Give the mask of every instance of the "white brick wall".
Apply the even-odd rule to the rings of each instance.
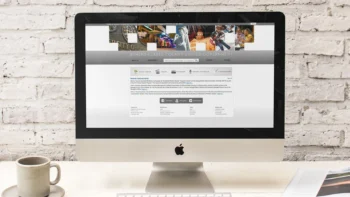
[[[74,55],[59,55],[55,54],[53,55],[37,54],[39,55],[23,56],[16,56],[6,57],[2,60],[0,60],[0,64],[4,66],[2,70],[4,76],[11,78],[22,78],[26,77],[31,78],[72,78],[73,74],[74,62]],[[30,64],[27,63],[30,62]]]
[[[93,0],[94,4],[99,5],[107,5],[105,6],[111,5],[128,6],[135,6],[146,5],[150,6],[155,5],[164,5],[166,1],[167,0],[154,0],[150,1],[140,0],[131,0],[133,1],[127,0]]]
[[[244,1],[245,0],[206,0],[196,1],[180,0],[176,0],[174,1],[176,5],[211,5],[215,4],[224,5],[243,5]]]
[[[87,0],[17,0],[18,4],[23,5],[56,5],[62,4],[65,5],[81,5],[85,3],[86,3]]]
[[[0,0],[0,5],[6,5],[10,4],[11,0]]]
[[[57,34],[58,35],[52,35],[52,37],[48,38],[45,40],[43,42],[44,49],[44,53],[49,54],[63,54],[74,53],[74,40],[73,35],[69,36],[61,36]]]
[[[286,101],[311,101],[315,102],[326,101],[344,101],[345,97],[345,83],[340,81],[325,81],[313,80],[301,81],[296,82],[292,82],[288,81],[286,87]]]
[[[0,0],[0,150],[0,160],[13,160],[25,154],[42,154],[57,160],[75,160],[74,72],[74,15],[79,12],[154,12],[171,11],[175,12],[186,11],[283,11],[286,15],[286,117],[286,129],[285,160],[350,160],[350,10],[350,0],[184,0],[19,0]]]
[[[26,54],[26,55],[33,54],[38,54],[41,52],[39,39],[34,35],[31,36],[30,34],[23,32],[9,33],[9,31],[3,31],[6,33],[0,33],[0,40],[1,46],[0,55],[4,55],[3,59],[8,57],[10,57],[5,55],[12,55],[17,54],[15,55]]]
[[[344,38],[339,37],[334,35],[312,34],[309,32],[305,33],[301,33],[297,32],[292,34],[287,34],[286,45],[286,54],[302,54],[315,55],[338,56],[342,56],[344,53]]]
[[[301,15],[300,31],[346,31],[350,30],[350,19],[349,17],[339,16],[327,16],[311,15],[307,14],[309,15]]]

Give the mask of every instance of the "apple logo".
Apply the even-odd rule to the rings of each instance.
[[[183,155],[184,153],[183,149],[185,148],[181,145],[183,144],[181,144],[175,148],[175,151],[176,155]]]

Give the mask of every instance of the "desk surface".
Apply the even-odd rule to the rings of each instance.
[[[231,192],[233,197],[280,197],[296,172],[299,168],[330,169],[344,168],[350,166],[350,162],[283,162],[269,163],[205,163],[204,167],[209,178],[214,187],[216,192]],[[115,197],[117,192],[144,192],[152,167],[152,163],[100,163],[78,162],[55,162],[61,165],[62,171],[62,177],[59,185],[65,189],[66,193],[65,197]],[[0,162],[0,192],[8,187],[16,184],[16,166],[14,162]]]

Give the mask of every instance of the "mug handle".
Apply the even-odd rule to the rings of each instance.
[[[59,165],[55,163],[51,163],[50,165],[50,169],[51,167],[55,167],[57,170],[57,175],[55,180],[54,181],[50,181],[51,186],[52,185],[56,185],[60,180],[61,176],[61,170]]]

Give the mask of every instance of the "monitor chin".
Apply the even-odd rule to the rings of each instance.
[[[284,144],[284,139],[77,139],[77,158],[81,161],[95,161],[118,162],[239,162],[243,161],[248,162],[279,161],[283,160]]]

